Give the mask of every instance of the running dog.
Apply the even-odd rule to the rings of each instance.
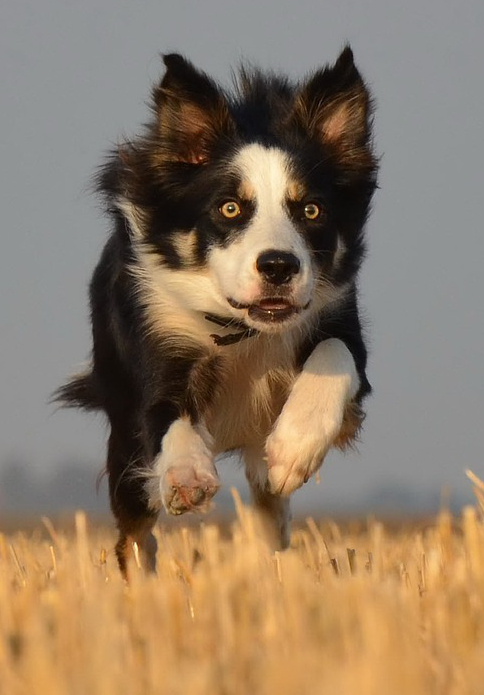
[[[272,543],[281,548],[288,546],[289,495],[317,472],[329,448],[349,445],[357,435],[363,419],[362,401],[371,390],[366,374],[367,355],[358,314],[357,275],[365,252],[364,229],[376,185],[377,163],[372,144],[372,98],[354,62],[351,49],[346,46],[334,65],[321,68],[299,83],[251,68],[242,68],[230,93],[179,54],[164,55],[165,75],[153,91],[151,121],[137,138],[120,144],[100,172],[97,183],[112,222],[112,231],[93,276],[90,291],[93,342],[92,361],[87,371],[72,378],[55,396],[65,404],[105,411],[110,425],[107,460],[111,506],[120,532],[116,552],[121,570],[126,576],[129,548],[136,541],[147,570],[155,568],[156,542],[151,530],[161,508],[174,515],[203,510],[220,487],[214,457],[229,450],[241,450],[254,502]]]

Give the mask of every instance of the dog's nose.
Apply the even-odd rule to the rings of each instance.
[[[281,285],[289,282],[300,270],[300,261],[294,254],[277,250],[268,250],[259,255],[256,262],[256,267],[258,271],[266,280],[275,285]]]

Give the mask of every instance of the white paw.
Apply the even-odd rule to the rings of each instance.
[[[161,481],[161,501],[166,511],[174,516],[190,511],[206,511],[210,500],[220,487],[220,483],[214,468],[211,472],[198,466],[192,461],[188,460],[185,465],[178,462],[167,470]]]
[[[205,442],[200,435],[187,420],[179,419],[172,424],[165,435],[162,442],[162,450],[155,462],[154,469],[158,477],[159,485],[158,491],[159,499],[167,512],[174,515],[178,515],[190,511],[207,511],[210,500],[220,487],[220,482],[213,461],[213,457]]]
[[[288,495],[300,487],[318,470],[328,450],[331,446],[339,431],[341,425],[337,421],[330,419],[320,412],[307,412],[301,408],[298,413],[288,409],[283,411],[266,443],[269,489],[273,494]]]
[[[344,344],[338,339],[329,339],[317,345],[306,362],[293,387],[273,430],[266,443],[269,489],[273,494],[288,495],[309,479],[319,468],[324,457],[336,438],[342,426],[344,412],[347,402],[355,394],[358,387],[358,378],[352,355]]]

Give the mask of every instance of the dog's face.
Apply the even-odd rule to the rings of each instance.
[[[243,316],[247,323],[260,329],[279,329],[298,318],[315,301],[318,273],[317,257],[311,248],[310,235],[317,233],[318,221],[323,216],[322,203],[317,195],[305,193],[302,182],[298,178],[290,156],[280,148],[251,143],[243,146],[235,153],[231,163],[233,189],[217,202],[213,219],[225,241],[213,245],[208,254],[207,263],[216,284],[233,309],[244,312]]]
[[[283,79],[242,71],[237,96],[227,97],[211,80],[178,55],[166,56],[167,73],[154,93],[156,120],[146,137],[120,153],[119,165],[123,182],[118,205],[130,220],[139,252],[156,259],[158,281],[190,308],[240,320],[262,331],[282,331],[339,298],[353,282],[363,255],[363,229],[375,185],[376,165],[370,146],[370,97],[354,64],[350,49],[345,49],[334,66],[317,72],[303,85],[293,86]]]

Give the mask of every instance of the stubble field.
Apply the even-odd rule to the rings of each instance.
[[[157,576],[146,577],[133,559],[130,585],[125,585],[118,572],[112,550],[114,532],[91,525],[82,512],[76,514],[73,532],[59,530],[46,518],[35,532],[0,535],[0,692],[4,695],[370,695],[483,695],[484,683],[484,486],[475,478],[477,503],[454,518],[444,511],[434,520],[388,526],[375,520],[340,524],[308,520],[293,532],[290,550],[272,555],[260,539],[253,514],[236,499],[237,518],[228,530],[212,525],[158,529],[159,556]]]

